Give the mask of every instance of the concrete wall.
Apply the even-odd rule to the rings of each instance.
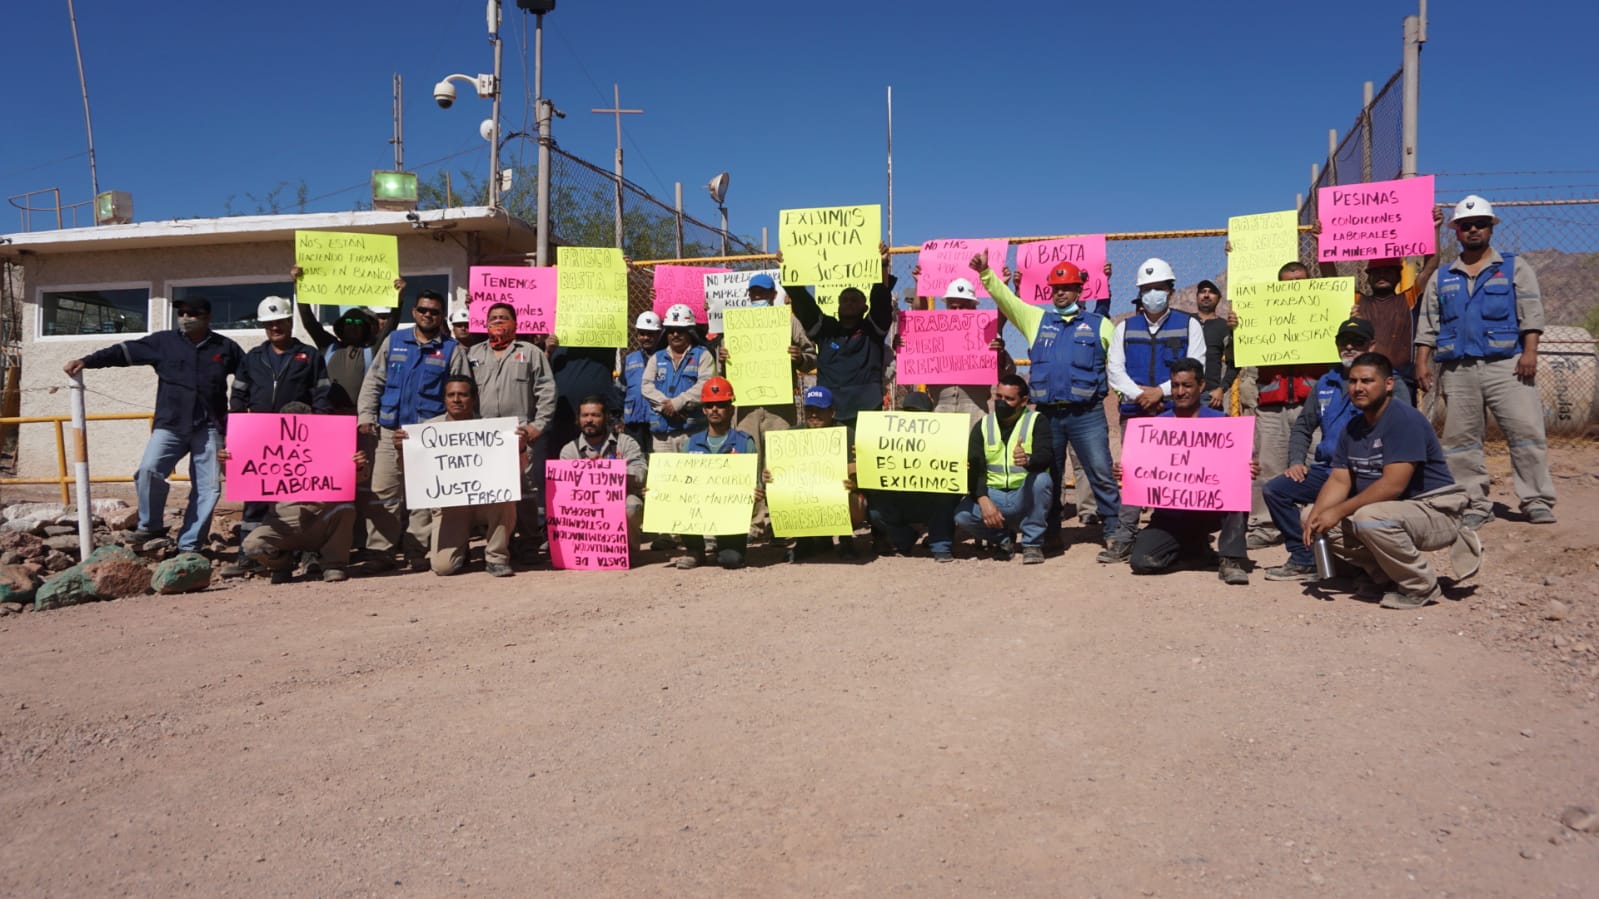
[[[23,277],[24,321],[21,416],[70,414],[69,380],[61,370],[66,362],[138,335],[42,336],[39,306],[41,291],[106,284],[149,284],[151,295],[150,328],[173,328],[170,306],[171,283],[199,279],[259,278],[264,281],[285,280],[294,261],[291,241],[264,243],[233,243],[186,247],[36,254],[25,257]],[[157,380],[148,366],[86,370],[88,413],[152,413]],[[89,423],[91,476],[133,475],[150,431],[147,420]],[[449,273],[455,302],[463,302],[469,267],[467,252],[453,240],[437,241],[425,235],[400,235],[399,250],[403,274]],[[53,426],[27,423],[19,432],[18,477],[45,477],[57,474],[57,457]],[[263,340],[261,331],[221,331],[247,350]],[[308,341],[295,319],[298,337]],[[186,463],[180,463],[179,472],[186,474]]]

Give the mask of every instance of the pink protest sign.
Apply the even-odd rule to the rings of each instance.
[[[225,465],[226,497],[229,501],[289,501],[322,502],[354,500],[356,487],[355,462],[357,418],[353,416],[232,413],[228,416],[227,447],[230,455]]]
[[[1155,417],[1128,420],[1121,453],[1123,503],[1145,507],[1210,511],[1248,511],[1251,506],[1250,462],[1253,450],[1254,418],[1248,417],[1165,418]]]
[[[469,295],[470,331],[477,333],[487,333],[486,319],[489,306],[501,302],[510,303],[516,308],[517,332],[524,334],[549,334],[554,332],[557,294],[557,271],[554,267],[499,266],[471,266],[469,273]]]
[[[949,385],[993,385],[998,381],[997,352],[987,347],[997,334],[998,319],[996,310],[932,310],[900,312],[898,333],[901,344],[896,353],[897,379],[902,383]]]
[[[691,266],[659,265],[654,268],[653,278],[654,296],[653,310],[665,321],[667,308],[675,304],[686,304],[692,309],[697,323],[707,323],[707,315],[704,276],[710,273],[722,273],[728,271],[724,268]]]
[[[554,568],[577,570],[624,570],[629,568],[629,544],[626,514],[627,477],[625,461],[620,459],[583,459],[579,460],[551,460],[546,463],[547,493],[547,524],[551,559]]]
[[[1322,229],[1318,239],[1318,260],[1322,262],[1394,258],[1430,254],[1436,251],[1437,230],[1432,218],[1435,198],[1433,175],[1408,179],[1318,188],[1318,217]]]
[[[1039,241],[1019,245],[1017,270],[1022,274],[1020,297],[1026,301],[1038,305],[1050,304],[1052,291],[1047,282],[1048,273],[1059,263],[1068,262],[1076,266],[1084,277],[1083,301],[1105,299],[1111,296],[1103,272],[1106,261],[1106,240],[1103,233]]]
[[[942,297],[951,281],[957,278],[966,278],[971,282],[978,296],[987,298],[989,294],[980,282],[978,274],[967,265],[976,253],[987,251],[990,265],[997,273],[1005,267],[1008,250],[1008,240],[1001,239],[951,239],[931,240],[924,243],[918,257],[920,271],[916,286],[917,296]]]

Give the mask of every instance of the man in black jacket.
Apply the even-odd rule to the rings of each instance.
[[[785,284],[784,288],[791,300],[793,312],[817,348],[817,384],[829,389],[835,401],[836,420],[848,427],[852,443],[857,413],[864,410],[881,410],[883,405],[886,338],[895,314],[892,290],[897,279],[892,275],[887,244],[880,244],[883,277],[870,288],[870,300],[859,288],[847,287],[838,296],[837,317],[824,313],[806,286]]]
[[[140,508],[138,524],[130,539],[139,543],[165,534],[164,507],[169,489],[167,478],[184,455],[190,456],[190,493],[178,539],[179,550],[199,551],[209,534],[210,521],[220,494],[220,470],[216,454],[225,436],[227,413],[227,379],[237,371],[244,353],[237,343],[210,330],[211,306],[206,298],[190,298],[172,303],[178,330],[157,331],[137,340],[116,344],[65,364],[65,373],[76,378],[84,369],[144,365],[153,366],[159,379],[151,437],[134,478]]]

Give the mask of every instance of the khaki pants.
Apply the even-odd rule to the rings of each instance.
[[[407,559],[419,559],[426,555],[432,517],[428,510],[406,510],[403,474],[400,453],[393,443],[394,429],[381,428],[372,467],[372,493],[374,501],[367,511],[368,528],[367,548],[375,553],[392,554],[396,548],[402,549]]]
[[[1489,478],[1483,452],[1485,425],[1484,408],[1491,412],[1506,437],[1512,462],[1514,487],[1523,510],[1539,504],[1553,509],[1556,498],[1548,463],[1542,402],[1536,385],[1524,383],[1515,377],[1516,358],[1489,361],[1473,359],[1443,363],[1438,382],[1448,411],[1441,441],[1449,467],[1457,483],[1466,489],[1470,502],[1470,511],[1491,515],[1491,503],[1488,498]]]
[[[758,455],[758,472],[766,469],[764,450],[766,433],[774,431],[785,431],[794,426],[794,422],[784,417],[781,412],[786,410],[791,418],[793,414],[793,405],[780,407],[756,407],[746,410],[735,423],[734,428],[750,435],[754,440]],[[750,531],[752,536],[763,536],[769,529],[770,517],[766,502],[763,498],[755,501]]]
[[[505,502],[482,505],[458,506],[431,510],[432,528],[428,560],[434,574],[443,576],[457,574],[465,564],[473,528],[480,525],[485,529],[485,563],[510,564],[509,545],[516,518],[516,502]]]
[[[1273,404],[1257,407],[1255,414],[1255,457],[1260,467],[1259,476],[1252,481],[1252,501],[1249,519],[1249,535],[1257,539],[1268,539],[1273,543],[1280,542],[1283,537],[1272,521],[1264,502],[1263,485],[1284,472],[1290,465],[1306,461],[1288,459],[1288,448],[1292,427],[1302,409],[1302,405]]]
[[[243,541],[242,550],[247,557],[270,570],[292,569],[295,564],[294,552],[316,552],[327,568],[342,568],[348,563],[356,514],[355,505],[349,502],[336,503],[278,503],[272,505],[265,518],[250,531]]]
[[[1452,547],[1460,537],[1460,518],[1468,504],[1467,494],[1456,486],[1417,498],[1376,503],[1360,508],[1328,536],[1333,553],[1359,567],[1378,582],[1391,581],[1407,595],[1419,596],[1430,592],[1438,581],[1425,553]]]
[[[652,434],[652,452],[679,453],[685,451],[687,442],[690,436],[688,432],[680,432],[672,434]]]

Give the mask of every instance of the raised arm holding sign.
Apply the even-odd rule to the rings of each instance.
[[[393,307],[399,302],[394,285],[399,276],[397,238],[391,235],[314,231],[295,231],[295,264],[301,271],[296,288],[298,302],[315,304]]]
[[[1346,318],[1354,291],[1354,279],[1346,277],[1279,281],[1229,286],[1230,298],[1239,324],[1233,335],[1235,363],[1238,367],[1292,365],[1337,361],[1337,350],[1333,340],[1339,324]]]
[[[469,271],[469,292],[470,332],[487,333],[487,309],[495,303],[508,303],[515,307],[516,331],[523,334],[550,334],[554,332],[557,300],[557,269],[553,267],[472,266]]]

